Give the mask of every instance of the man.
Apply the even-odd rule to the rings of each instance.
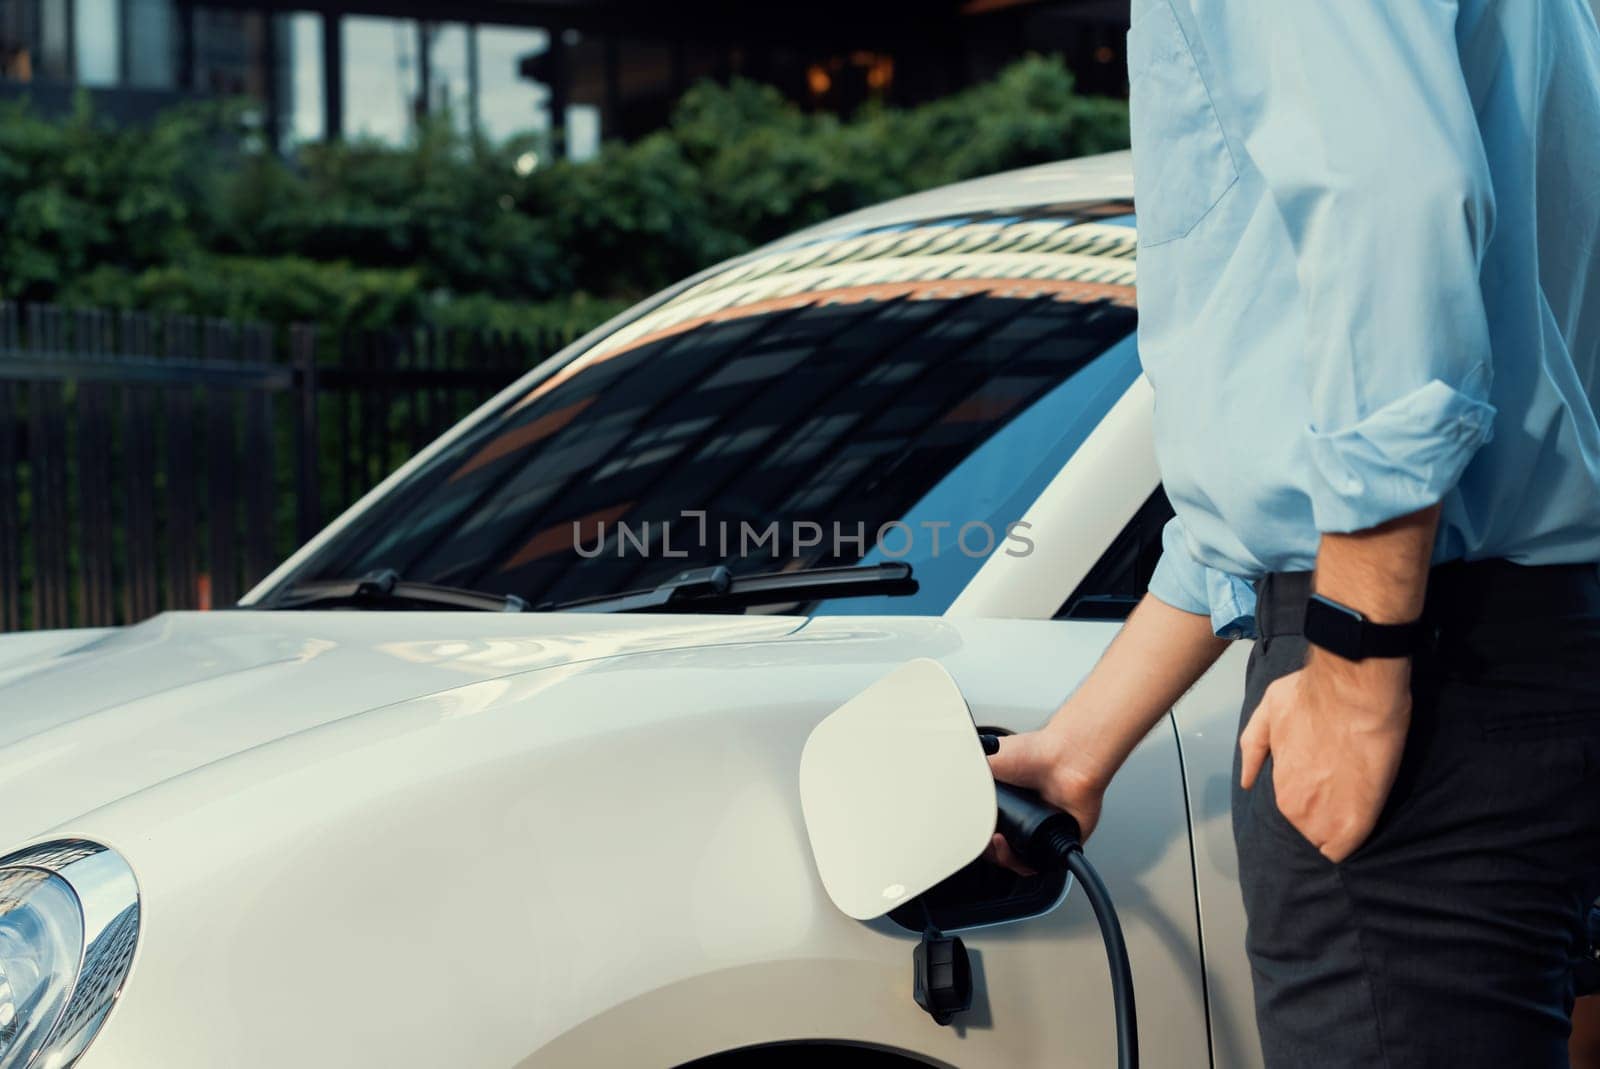
[[[1583,0],[1135,0],[1128,42],[1139,250],[1141,358],[1155,390],[1155,437],[1166,489],[1176,509],[1149,592],[1094,671],[1041,732],[1007,738],[992,762],[999,778],[1037,787],[1092,830],[1107,782],[1134,745],[1235,637],[1255,636],[1232,807],[1261,1039],[1270,1066],[1565,1065],[1573,960],[1584,944],[1584,910],[1600,890],[1600,161],[1600,32]]]

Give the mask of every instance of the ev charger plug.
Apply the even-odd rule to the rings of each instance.
[[[1110,893],[1083,851],[1081,829],[1073,816],[1048,804],[1035,792],[996,781],[997,831],[1004,836],[1012,851],[1028,866],[1043,871],[1068,870],[1088,899],[1099,926],[1110,969],[1119,1069],[1137,1069],[1138,1059],[1135,996],[1130,962],[1119,920]],[[982,733],[979,738],[987,755],[999,751],[998,737]]]

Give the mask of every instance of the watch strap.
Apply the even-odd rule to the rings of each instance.
[[[1307,603],[1303,632],[1308,642],[1346,659],[1356,661],[1371,658],[1395,658],[1409,656],[1417,649],[1423,630],[1421,620],[1396,624],[1379,624],[1368,620],[1357,611],[1322,595],[1313,594]]]

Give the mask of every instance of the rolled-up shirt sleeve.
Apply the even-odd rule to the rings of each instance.
[[[1174,516],[1165,526],[1162,533],[1163,551],[1148,586],[1148,593],[1173,608],[1210,618],[1214,633],[1224,638],[1249,638],[1255,634],[1255,600],[1253,588],[1245,580],[1199,562],[1190,549],[1181,519]]]
[[[1396,3],[1391,0],[1258,0],[1229,7],[1230,16],[1262,19],[1271,47],[1236,61],[1263,62],[1267,74],[1262,116],[1245,140],[1288,230],[1305,299],[1310,425],[1305,428],[1313,520],[1322,533],[1362,530],[1436,503],[1456,485],[1473,454],[1492,434],[1490,340],[1480,281],[1482,256],[1494,224],[1494,199],[1482,141],[1458,57],[1455,4],[1442,0]]]

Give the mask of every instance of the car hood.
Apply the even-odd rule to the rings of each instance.
[[[75,816],[233,755],[384,706],[504,676],[630,654],[778,638],[802,626],[803,618],[774,616],[623,616],[619,615],[240,611],[213,613],[169,613],[121,630],[0,636],[0,845],[18,842]]]
[[[997,1064],[1076,1040],[1070,1030],[1026,1031],[992,1049],[936,1040],[901,983],[914,936],[887,920],[861,926],[835,910],[816,877],[799,795],[798,765],[807,739],[821,719],[911,658],[934,657],[953,675],[978,724],[1017,731],[1038,727],[1093,664],[1115,632],[1114,623],[966,618],[820,616],[804,624],[752,619],[613,618],[594,625],[692,629],[679,637],[574,635],[597,653],[625,644],[662,647],[531,668],[487,679],[458,669],[466,651],[440,649],[452,632],[418,639],[410,619],[352,625],[362,646],[327,685],[345,694],[423,659],[433,681],[462,684],[341,716],[302,707],[333,704],[319,687],[282,682],[336,652],[313,652],[306,667],[244,669],[226,691],[198,696],[181,686],[73,721],[75,734],[96,720],[137,720],[145,733],[83,740],[84,763],[123,777],[118,765],[198,746],[209,716],[316,724],[139,788],[125,777],[118,797],[88,812],[90,796],[116,794],[89,770],[27,771],[35,787],[0,793],[3,819],[22,801],[32,812],[27,837],[91,839],[121,853],[139,881],[140,936],[133,974],[82,1069],[159,1065],[166,1069],[470,1065],[527,1068],[689,1063],[708,1054],[782,1037],[815,1035],[820,1020],[849,1042],[898,1042],[929,1062]],[[1109,800],[1095,860],[1119,896],[1136,965],[1157,976],[1182,969],[1185,997],[1168,1013],[1204,1040],[1192,867],[1177,750],[1170,729],[1152,732],[1123,768]],[[1108,1013],[1098,933],[1080,909],[997,977],[1008,989],[1080,959],[1092,979],[1062,992],[1094,1020]],[[471,639],[500,672],[517,657],[488,652],[499,640],[538,643],[585,620],[510,620],[493,640]],[[31,795],[68,773],[78,793],[48,826]],[[224,642],[219,619],[192,621],[190,642]],[[302,637],[351,644],[310,618]],[[1176,1044],[1154,1042],[1157,1062],[1181,1064]],[[378,626],[406,627],[386,641],[372,636]],[[248,742],[240,725],[221,753]],[[72,654],[86,670],[101,651]]]

